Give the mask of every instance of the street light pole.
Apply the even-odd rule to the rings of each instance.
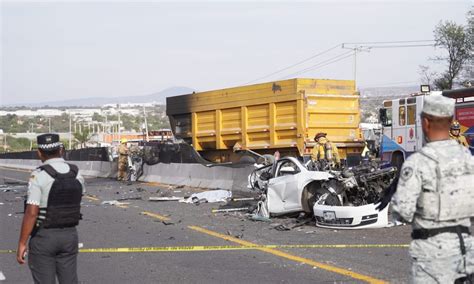
[[[69,148],[68,146],[69,150],[71,150],[72,142],[72,118],[70,113],[69,116]]]
[[[146,141],[149,142],[149,136],[148,132],[147,119],[145,107],[145,105],[143,105],[144,119],[145,126],[146,136]]]
[[[354,89],[357,90],[357,52],[366,51],[366,52],[370,52],[370,48],[368,47],[361,46],[347,47],[343,44],[342,43],[342,48],[345,49],[349,49],[354,51],[354,56],[353,71]]]
[[[121,119],[120,115],[121,113],[120,104],[118,104],[118,132],[117,130],[118,134],[118,139],[120,142],[121,138],[121,131],[120,127],[121,123]]]

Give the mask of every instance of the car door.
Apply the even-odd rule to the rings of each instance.
[[[276,177],[269,180],[267,196],[269,209],[270,213],[287,213],[302,210],[300,199],[298,192],[298,177],[301,171],[297,164],[295,162],[288,159],[278,160],[274,176]]]

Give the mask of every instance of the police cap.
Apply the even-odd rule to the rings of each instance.
[[[48,152],[48,151],[52,151],[56,150],[60,148],[62,144],[59,140],[59,134],[47,133],[37,136],[37,141],[38,147],[40,150]]]
[[[437,117],[453,117],[454,113],[455,100],[450,98],[445,97],[441,95],[429,95],[431,96],[426,96],[424,100],[424,104],[422,112],[426,114],[431,115]]]

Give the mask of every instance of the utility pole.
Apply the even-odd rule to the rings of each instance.
[[[146,137],[146,141],[149,142],[149,136],[148,132],[147,119],[145,107],[145,105],[143,105],[144,121],[145,125]]]
[[[71,150],[72,144],[72,117],[70,113],[69,114],[69,148],[68,146],[69,150]]]
[[[32,149],[33,144],[33,141],[34,137],[31,137],[31,135],[33,132],[33,123],[30,123],[30,131],[29,129],[30,133],[30,140],[29,138],[30,142],[30,152],[33,148]]]
[[[120,142],[121,138],[121,131],[120,127],[121,123],[121,116],[120,118],[121,113],[120,104],[118,104],[118,132],[117,130],[118,134],[118,139]]]
[[[353,71],[354,89],[357,90],[357,53],[360,52],[364,51],[366,52],[370,52],[370,47],[359,46],[349,47],[344,46],[344,42],[342,45],[343,50],[344,49],[349,49],[354,51],[354,56]]]
[[[48,121],[48,127],[49,131],[47,132],[51,133],[51,119],[49,116]]]

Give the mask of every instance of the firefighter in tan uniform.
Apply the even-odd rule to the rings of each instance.
[[[449,134],[450,125],[454,111],[454,100],[441,96],[426,96],[421,116],[423,132],[427,141],[426,145],[419,151],[413,154],[405,161],[401,170],[397,188],[392,201],[393,217],[412,224],[412,241],[410,245],[409,253],[412,259],[412,283],[454,283],[456,279],[459,283],[473,283],[467,279],[474,280],[474,240],[470,232],[471,222],[470,218],[474,217],[474,159],[466,148],[450,139]]]
[[[466,139],[463,135],[460,135],[460,129],[461,131],[460,124],[457,120],[453,120],[450,130],[450,138],[457,141],[460,144],[466,147],[469,147],[469,145]]]
[[[326,160],[332,167],[336,167],[340,165],[340,158],[338,150],[336,146],[326,138],[327,133],[317,133],[314,138],[316,144],[313,149],[311,155],[313,161],[319,161]]]
[[[121,142],[118,152],[119,152],[118,167],[118,175],[117,179],[120,181],[123,181],[127,179],[128,162],[128,158],[129,150],[127,146],[127,139],[122,137]]]

